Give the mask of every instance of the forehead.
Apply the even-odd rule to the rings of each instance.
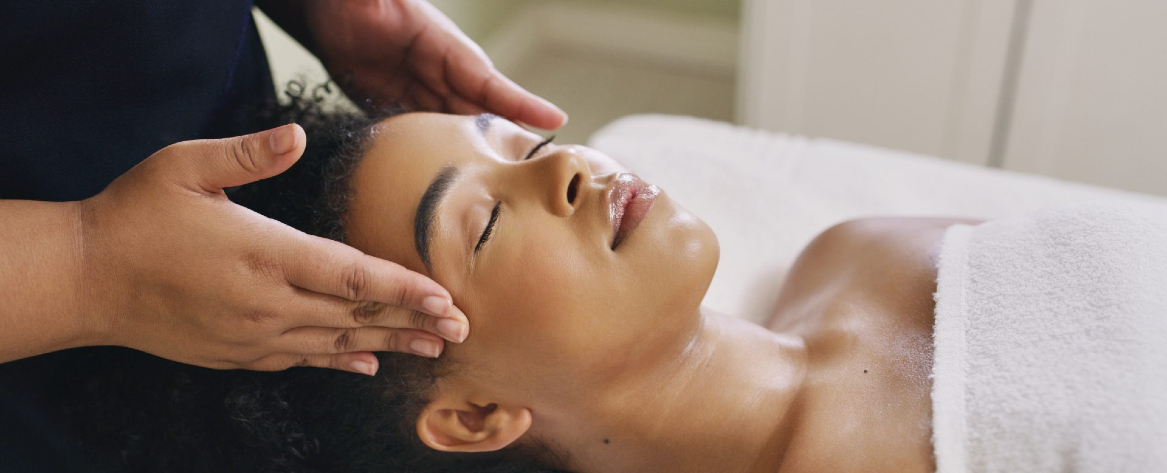
[[[414,248],[413,221],[421,197],[432,180],[445,166],[452,165],[462,167],[491,152],[489,145],[482,135],[475,117],[427,113],[409,113],[386,119],[373,128],[372,140],[365,155],[355,169],[350,182],[351,198],[345,227],[350,245],[371,255],[395,262],[415,271],[427,273]]]

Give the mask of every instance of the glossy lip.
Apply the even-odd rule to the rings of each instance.
[[[661,192],[658,186],[645,184],[640,178],[630,173],[620,173],[613,178],[606,191],[609,214],[609,220],[612,228],[611,249],[615,250],[641,222],[649,212],[655,201]]]

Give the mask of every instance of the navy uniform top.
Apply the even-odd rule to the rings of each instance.
[[[182,140],[235,135],[239,111],[274,97],[268,64],[250,12],[252,0],[216,1],[164,0],[57,0],[0,2],[0,198],[62,201],[83,199],[95,195],[118,176],[159,149]],[[64,387],[57,364],[67,362],[69,353],[56,353],[0,365],[0,472],[63,472],[100,470],[87,462],[76,443],[68,439],[50,401]]]
[[[273,95],[267,61],[250,13],[251,1],[123,0],[4,1],[0,7],[0,115],[0,198],[64,201],[93,197],[115,178],[156,151],[175,142],[205,137],[228,136],[234,131],[231,124],[239,107]]]

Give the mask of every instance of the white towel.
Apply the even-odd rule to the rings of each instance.
[[[937,293],[933,398],[933,440],[939,473],[1026,472],[1167,472],[1167,205],[1096,206],[1040,211],[1027,216],[991,221],[975,227],[960,225],[947,230],[941,252]]]
[[[721,263],[704,302],[715,310],[760,322],[773,313],[773,306],[787,270],[805,245],[829,225],[857,217],[881,215],[993,218],[1016,215],[1052,205],[1080,202],[1155,201],[1167,203],[1164,199],[1028,175],[979,167],[936,158],[842,142],[772,133],[689,117],[642,115],[623,118],[595,133],[588,143],[620,160],[645,179],[662,187],[668,194],[710,224],[721,242]]]

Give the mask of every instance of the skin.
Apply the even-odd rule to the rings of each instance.
[[[545,146],[527,160],[522,160],[542,138],[496,118],[483,135],[473,117],[415,113],[391,118],[378,125],[371,149],[353,174],[351,208],[345,224],[353,246],[428,275],[448,288],[475,328],[473,335],[444,354],[455,368],[439,379],[417,424],[419,438],[433,449],[456,452],[486,451],[538,440],[561,454],[561,467],[577,472],[933,471],[930,438],[931,297],[935,279],[932,251],[950,220],[865,220],[833,227],[811,244],[793,269],[769,329],[699,307],[717,264],[718,246],[709,227],[662,194],[639,227],[613,250],[603,187],[625,169],[605,155],[581,146]],[[435,216],[429,268],[418,255],[411,226],[421,197],[434,177],[451,165],[459,170]],[[501,211],[488,241],[473,251],[498,201]],[[573,179],[579,184],[575,200],[567,190]]]
[[[936,255],[944,230],[952,224],[978,222],[958,219],[876,218],[846,222],[826,230],[806,247],[792,268],[777,305],[777,310],[766,326],[770,329],[802,338],[807,350],[807,377],[803,379],[797,431],[783,459],[782,472],[844,471],[935,472],[931,441],[931,374]]]
[[[311,237],[232,204],[221,191],[285,171],[303,153],[303,131],[292,125],[279,134],[268,132],[229,139],[182,142],[163,149],[117,179],[102,193],[85,201],[61,203],[0,200],[0,306],[0,363],[77,346],[123,345],[176,361],[212,368],[278,370],[294,366],[316,366],[373,375],[379,369],[372,351],[395,351],[436,357],[448,342],[460,342],[470,330],[461,311],[452,305],[448,291],[424,276],[335,242]],[[262,9],[320,58],[338,84],[358,103],[405,104],[415,109],[470,113],[488,111],[546,129],[559,129],[568,119],[561,109],[526,91],[495,70],[483,51],[432,5],[417,0],[258,1]]]

